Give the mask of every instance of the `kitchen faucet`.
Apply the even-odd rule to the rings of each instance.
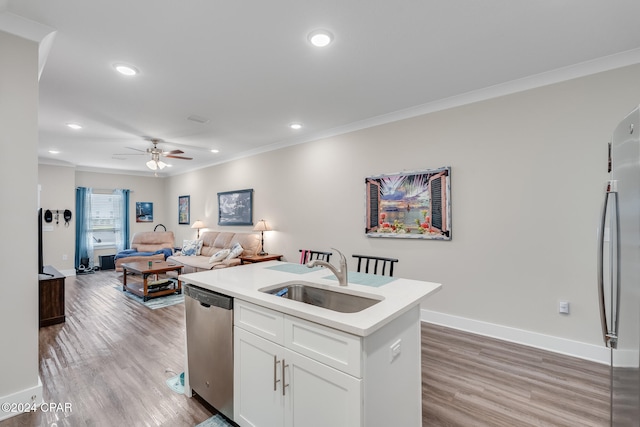
[[[331,248],[339,254],[340,258],[340,268],[338,269],[334,266],[331,263],[316,259],[311,261],[306,264],[307,267],[312,268],[318,266],[323,266],[331,270],[338,280],[340,286],[347,286],[348,282],[347,271],[347,264],[345,256],[338,250],[334,248]]]

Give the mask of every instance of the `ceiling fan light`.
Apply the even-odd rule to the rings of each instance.
[[[167,164],[161,161],[157,161],[157,164],[158,168],[162,170],[163,169],[167,166]]]
[[[147,167],[152,170],[156,170],[158,167],[158,166],[154,160],[148,160],[150,161],[146,162]]]

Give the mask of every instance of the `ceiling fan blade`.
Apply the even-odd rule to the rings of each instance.
[[[164,157],[170,158],[181,159],[188,160],[192,160],[192,158],[188,157],[172,155],[164,155]]]
[[[126,147],[124,148],[130,149],[136,151],[142,152],[143,153],[147,153],[147,150],[141,150],[136,148],[130,147]]]
[[[166,156],[167,155],[179,154],[183,154],[184,152],[182,150],[176,149],[177,150],[168,151],[164,151],[162,154]]]

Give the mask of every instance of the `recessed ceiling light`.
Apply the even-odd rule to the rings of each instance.
[[[333,35],[329,31],[320,29],[313,31],[308,35],[308,39],[314,46],[319,47],[324,47],[330,44],[333,39]]]
[[[215,153],[219,153],[219,150],[215,149],[211,149],[210,152]]]
[[[124,64],[115,64],[114,67],[118,72],[126,76],[133,76],[138,74],[139,70],[136,68],[132,66]]]
[[[82,129],[82,126],[76,123],[67,123],[66,125],[70,128],[76,130]]]
[[[293,123],[289,125],[290,128],[294,130],[298,130],[302,128],[302,124],[298,123]]]
[[[49,150],[49,153],[52,154],[58,154],[61,152],[57,150]]]

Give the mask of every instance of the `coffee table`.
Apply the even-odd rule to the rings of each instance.
[[[177,285],[171,281],[164,282],[158,279],[158,274],[173,271],[177,271],[179,276],[184,265],[155,260],[150,263],[147,261],[142,262],[122,263],[123,273],[123,291],[127,290],[141,297],[146,301],[151,298],[182,292],[181,280],[177,280]],[[143,282],[127,283],[127,272],[142,274]],[[150,276],[155,276],[155,280],[149,281]]]

